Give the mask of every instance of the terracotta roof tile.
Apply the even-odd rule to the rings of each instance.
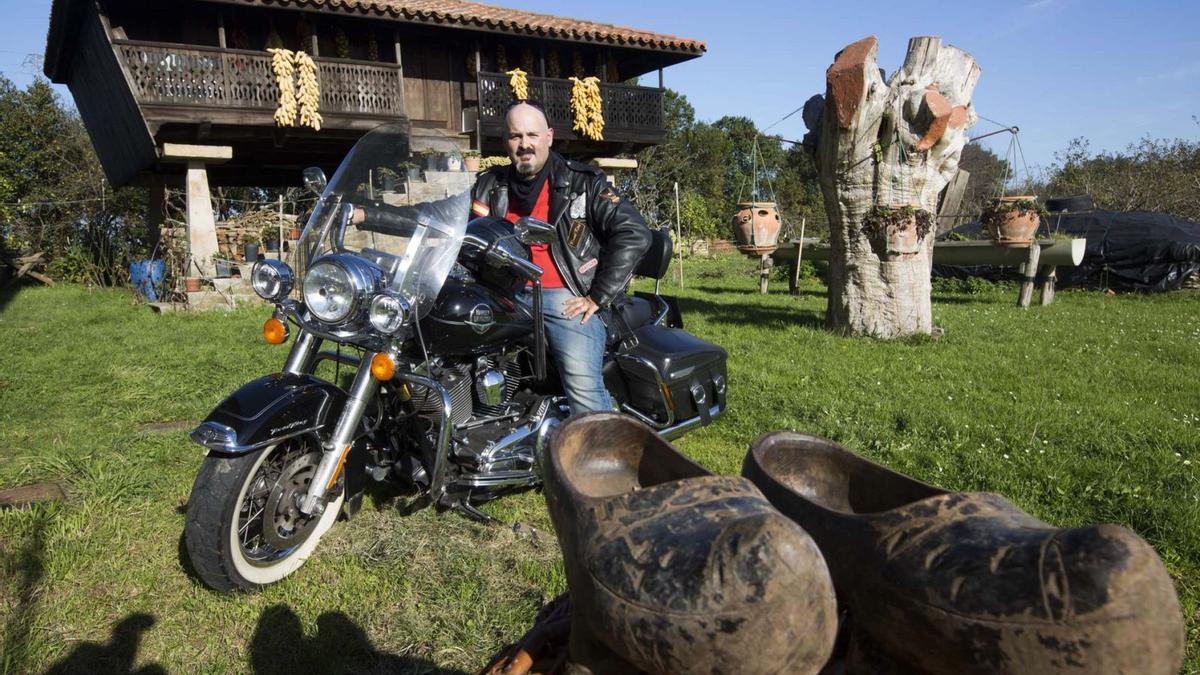
[[[705,52],[707,46],[700,41],[609,24],[506,8],[498,6],[461,0],[274,0],[274,5],[333,9],[351,12],[385,14],[421,22],[481,26],[522,33],[533,33],[555,38],[599,42],[701,54]],[[255,0],[241,0],[249,4],[263,4]]]

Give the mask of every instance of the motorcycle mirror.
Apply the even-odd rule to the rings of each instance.
[[[310,191],[319,196],[323,193],[327,184],[327,179],[323,170],[319,167],[309,167],[303,170],[303,185]]]
[[[527,245],[534,244],[548,244],[554,242],[557,238],[555,228],[548,223],[531,217],[522,217],[515,223],[514,229],[522,243]]]

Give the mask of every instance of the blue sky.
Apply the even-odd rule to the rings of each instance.
[[[954,3],[911,0],[900,2],[743,2],[612,0],[602,3],[571,0],[502,0],[505,6],[616,23],[703,40],[709,45],[706,56],[666,70],[666,85],[685,93],[703,120],[730,114],[746,115],[765,128],[801,105],[808,96],[824,91],[824,71],[840,47],[870,34],[880,38],[880,64],[890,73],[902,60],[909,36],[935,34],[973,54],[983,70],[973,101],[981,116],[1022,127],[1021,142],[1031,168],[1048,165],[1073,136],[1087,137],[1095,149],[1118,150],[1144,136],[1199,139],[1200,127],[1192,118],[1200,113],[1200,6],[1196,0],[1129,2],[1114,0],[1040,0]],[[0,27],[0,71],[22,86],[30,81],[34,70],[22,67],[27,55],[43,52],[50,0],[3,0],[5,21]],[[799,139],[805,130],[799,114],[771,129],[785,137]],[[1003,156],[1008,147],[1007,135],[983,142]],[[982,120],[971,132],[974,136],[997,128]]]

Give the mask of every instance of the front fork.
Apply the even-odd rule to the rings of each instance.
[[[306,515],[317,516],[323,513],[325,508],[325,496],[334,486],[353,443],[355,434],[364,413],[375,397],[381,384],[371,374],[371,361],[377,352],[368,352],[361,359],[345,405],[332,433],[322,446],[322,457],[300,509]],[[290,352],[284,367],[285,372],[298,375],[309,375],[315,370],[322,339],[302,329]]]

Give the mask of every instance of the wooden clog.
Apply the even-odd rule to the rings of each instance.
[[[832,647],[837,620],[833,588],[820,551],[800,527],[777,512],[750,482],[742,478],[713,476],[635,419],[613,413],[593,413],[572,418],[556,432],[543,463],[547,503],[563,552],[572,609],[570,660],[577,673],[815,673],[824,665]]]
[[[950,492],[906,477],[858,456],[830,440],[802,433],[774,432],[753,442],[742,471],[780,511],[800,524],[818,543],[830,568],[840,605],[849,614],[850,642],[846,673],[918,673],[922,674],[1003,673],[1034,675],[1057,673],[1136,673],[1149,675],[1178,673],[1183,658],[1184,636],[1180,607],[1167,571],[1153,549],[1135,533],[1114,524],[1060,530],[1034,518],[998,494]]]

